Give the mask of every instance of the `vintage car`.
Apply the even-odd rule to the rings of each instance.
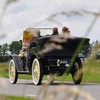
[[[80,37],[70,37],[66,38],[60,35],[49,35],[41,36],[40,33],[41,29],[29,28],[24,31],[22,44],[23,46],[20,54],[18,55],[14,54],[10,55],[9,70],[9,78],[11,83],[14,84],[16,83],[18,78],[18,74],[30,74],[32,75],[33,83],[36,85],[40,85],[42,81],[43,76],[45,75],[50,76],[47,78],[51,78],[49,77],[55,75],[59,76],[63,75],[65,73],[68,75],[70,73],[75,84],[80,84],[82,80],[83,74],[83,68],[82,64],[81,57],[78,56],[78,54],[83,46],[89,44],[89,40],[91,39]],[[45,28],[43,32],[45,32],[46,29]],[[53,79],[52,82],[54,81]]]

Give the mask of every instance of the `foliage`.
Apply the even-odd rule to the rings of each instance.
[[[2,45],[0,45],[0,62],[4,62],[8,61],[8,56],[7,51],[8,53],[9,45],[6,43]]]
[[[7,43],[4,43],[6,44],[0,45],[0,54],[1,56],[5,56],[7,53],[6,52],[8,51],[9,47]]]
[[[8,57],[10,52],[13,53],[19,54],[20,51],[22,47],[21,43],[17,41],[11,41],[13,42],[9,45],[6,43],[2,45],[0,45],[0,62],[4,62],[8,61]]]
[[[0,56],[0,62],[7,62],[9,60],[9,56]]]
[[[19,54],[20,51],[22,47],[23,46],[19,43],[21,42],[15,41],[13,41],[9,46],[9,50],[13,53]]]

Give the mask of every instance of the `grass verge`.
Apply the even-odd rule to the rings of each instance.
[[[35,100],[35,99],[28,97],[16,96],[12,96],[4,95],[0,95],[0,100]]]

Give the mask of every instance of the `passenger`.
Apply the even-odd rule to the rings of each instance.
[[[70,32],[68,28],[64,26],[62,29],[62,34],[61,35],[67,38],[68,37],[70,37]]]
[[[34,36],[33,36],[31,41],[34,40],[38,39],[40,36],[41,38],[40,31],[39,29],[36,29],[35,32]]]
[[[58,35],[59,34],[58,29],[59,28],[55,27],[53,29],[53,34],[51,35]]]

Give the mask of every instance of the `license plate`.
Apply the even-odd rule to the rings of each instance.
[[[68,61],[64,60],[59,63],[63,64],[68,64]]]

